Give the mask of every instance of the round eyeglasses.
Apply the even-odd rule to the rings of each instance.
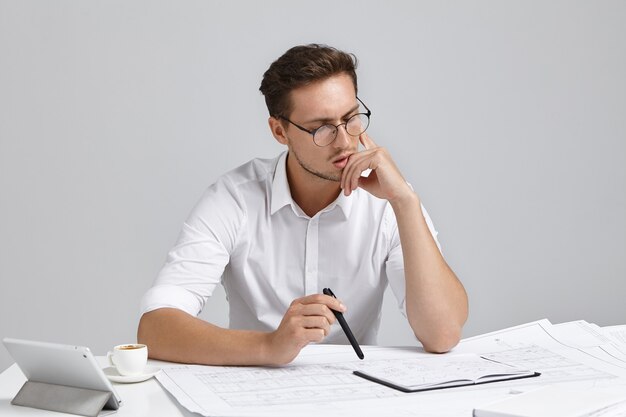
[[[312,135],[314,143],[319,146],[322,147],[329,145],[335,140],[338,134],[339,127],[343,125],[349,135],[354,137],[358,136],[367,130],[370,122],[371,111],[369,109],[358,97],[355,98],[362,104],[366,111],[366,113],[357,113],[348,118],[345,122],[337,125],[329,124],[325,124],[315,129],[309,130],[295,123],[283,116],[277,116],[277,117],[286,121],[303,131]]]

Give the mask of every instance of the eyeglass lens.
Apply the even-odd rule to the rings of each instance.
[[[369,117],[365,114],[359,113],[348,119],[344,125],[347,133],[352,136],[358,136],[366,130],[369,124]],[[338,128],[330,124],[322,126],[316,130],[313,139],[318,146],[325,146],[334,141],[338,133]]]

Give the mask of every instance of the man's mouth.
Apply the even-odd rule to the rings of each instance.
[[[333,161],[333,165],[337,168],[339,169],[343,169],[346,165],[350,156],[350,154],[345,154],[347,155],[342,155],[337,158]]]

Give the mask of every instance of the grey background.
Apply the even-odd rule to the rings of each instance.
[[[625,323],[626,173],[626,1],[474,1],[466,2],[350,1],[98,1],[0,0],[0,337],[19,337],[90,346],[96,354],[103,354],[113,345],[135,340],[139,300],[154,279],[187,214],[203,191],[218,175],[257,156],[273,157],[282,149],[269,134],[266,109],[258,88],[263,72],[274,59],[296,43],[323,42],[353,52],[359,57],[360,95],[374,113],[370,133],[379,144],[388,148],[402,171],[421,196],[436,225],[447,260],[467,287],[471,313],[463,335],[468,336],[545,317],[555,322],[583,319],[602,325]],[[379,344],[414,344],[410,331],[387,292]],[[221,290],[210,302],[201,316],[227,326],[227,305]],[[5,350],[0,347],[0,371],[13,363]]]

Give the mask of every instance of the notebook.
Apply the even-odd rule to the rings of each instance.
[[[425,357],[419,357],[408,359],[371,361],[363,364],[353,373],[358,376],[404,392],[414,392],[480,384],[524,378],[537,377],[540,373],[529,370],[523,369],[474,354],[444,354]]]

